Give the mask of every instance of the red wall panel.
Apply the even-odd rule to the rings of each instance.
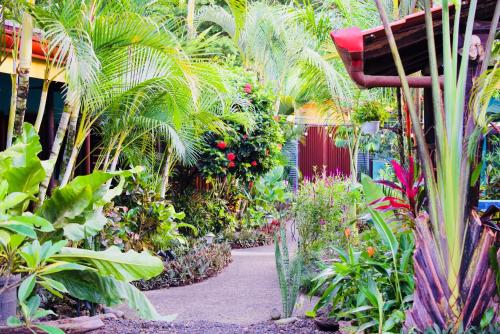
[[[310,126],[307,130],[307,135],[299,145],[299,168],[304,178],[311,178],[314,174],[315,166],[317,173],[321,173],[324,167],[328,175],[335,175],[340,174],[350,176],[350,158],[347,148],[339,148],[334,145],[334,141],[329,137],[328,132],[323,126]]]

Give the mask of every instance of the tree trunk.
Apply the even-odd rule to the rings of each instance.
[[[23,13],[22,28],[19,63],[17,70],[18,78],[18,82],[16,96],[16,115],[14,123],[14,136],[18,136],[22,134],[24,118],[26,112],[29,87],[29,79],[31,66],[32,50],[33,25],[31,16],[28,12]]]
[[[38,206],[44,202],[48,186],[51,178],[53,174],[54,170],[68,126],[69,120],[74,108],[79,108],[79,102],[74,102],[79,100],[76,99],[76,94],[70,91],[68,91],[63,111],[52,147],[51,153],[49,158],[46,172],[46,176],[40,187],[39,200]]]
[[[66,185],[69,180],[71,176],[73,170],[74,164],[78,155],[78,150],[77,146],[75,142],[76,136],[77,126],[80,108],[74,108],[70,116],[69,124],[65,148],[63,155],[61,167],[60,180],[60,186]]]
[[[8,123],[6,143],[6,148],[8,148],[13,144],[14,123],[16,115],[16,105],[17,83],[17,73],[11,75],[11,96],[9,116]]]
[[[50,84],[50,80],[46,78],[43,83],[42,90],[39,107],[34,127],[37,132],[39,132],[40,127],[43,120],[48,94]]]
[[[160,191],[160,198],[164,198],[165,196],[169,181],[170,170],[171,166],[172,158],[172,149],[170,146],[166,152],[167,155],[164,167],[163,169],[161,186]]]
[[[188,35],[188,39],[192,39],[196,37],[196,31],[194,25],[195,5],[195,0],[188,0],[187,7],[187,16],[186,20]]]

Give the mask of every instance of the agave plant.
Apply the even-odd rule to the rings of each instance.
[[[286,318],[292,317],[299,291],[302,271],[302,262],[303,260],[300,254],[297,254],[293,260],[290,259],[289,251],[287,245],[286,226],[283,224],[280,228],[280,233],[275,233],[275,257],[281,295],[283,316]],[[281,247],[280,244],[280,237],[281,239]]]
[[[407,315],[407,327],[423,330],[434,325],[443,329],[450,327],[457,331],[460,326],[466,329],[478,324],[488,305],[495,304],[495,276],[490,265],[489,253],[497,234],[481,224],[479,217],[472,208],[474,196],[470,196],[470,188],[477,180],[472,179],[479,137],[472,135],[481,130],[480,110],[472,103],[470,111],[466,113],[466,86],[472,33],[478,1],[472,0],[465,6],[460,2],[453,2],[455,12],[453,28],[450,27],[450,1],[442,1],[442,38],[444,85],[440,87],[433,21],[429,0],[424,0],[425,17],[432,84],[432,90],[436,140],[435,165],[421,129],[416,107],[409,102],[408,106],[424,176],[429,214],[419,215],[416,220],[416,249],[414,257],[416,284],[413,307]],[[376,1],[402,85],[402,89],[407,102],[412,100],[408,83],[394,37],[385,12],[380,0]],[[500,12],[500,3],[497,2],[485,50],[485,55],[481,69],[484,73],[488,65]],[[460,15],[463,5],[468,12],[461,54],[466,56],[460,57],[459,48]],[[491,257],[497,261],[500,256],[498,252]]]

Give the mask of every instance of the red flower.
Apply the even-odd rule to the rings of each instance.
[[[245,141],[248,137],[248,135],[246,134],[245,135],[244,133],[243,138]]]
[[[251,166],[255,167],[256,165],[257,167],[257,160],[256,162],[255,160],[251,162]]]
[[[227,145],[224,141],[221,141],[217,142],[216,146],[220,149],[223,150],[227,147]]]
[[[244,89],[245,93],[250,94],[252,91],[252,87],[248,82],[246,85],[245,83]]]
[[[229,168],[234,168],[236,165],[234,161],[230,161],[228,165]]]
[[[273,118],[275,121],[280,121],[281,120],[281,116],[279,115],[274,115]]]
[[[249,184],[248,185],[250,189],[252,189],[254,185],[254,182],[253,181],[249,181]]]
[[[236,156],[235,154],[231,152],[232,153],[228,153],[227,155],[227,159],[230,161],[234,161],[236,157]]]

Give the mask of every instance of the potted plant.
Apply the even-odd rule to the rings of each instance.
[[[367,101],[354,109],[352,115],[352,119],[353,123],[360,125],[361,131],[366,134],[375,134],[379,129],[381,123],[382,125],[388,119],[390,115],[385,106],[381,103],[377,101]]]

